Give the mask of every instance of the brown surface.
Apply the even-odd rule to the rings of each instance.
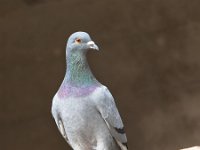
[[[63,78],[65,71],[65,42],[70,34],[80,30],[89,32],[95,42],[99,45],[101,52],[97,53],[89,52],[89,61],[96,76],[101,82],[108,86],[115,98],[126,127],[130,150],[171,150],[200,144],[200,43],[200,0],[194,0],[138,0],[126,1],[114,0],[100,1],[87,0],[83,1],[79,0],[68,1],[64,0],[0,0],[0,58],[1,62],[0,81],[1,85],[0,96],[0,150],[65,150],[69,148],[59,133],[50,113],[51,101]]]

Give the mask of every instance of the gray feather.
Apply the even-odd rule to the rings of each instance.
[[[127,143],[127,140],[126,135],[124,131],[124,126],[117,108],[113,97],[107,88],[108,87],[102,86],[102,98],[97,101],[96,104],[99,111],[102,116],[102,117],[105,121],[113,137],[114,137],[118,144],[121,143],[120,147],[123,146],[123,150],[127,149],[127,147],[123,144]]]

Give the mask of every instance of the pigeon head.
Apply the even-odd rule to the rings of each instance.
[[[72,34],[69,38],[67,44],[67,53],[83,53],[83,54],[87,52],[87,51],[91,49],[94,50],[99,50],[98,46],[92,41],[88,33],[84,32],[76,32]]]
[[[88,62],[87,63],[86,52],[89,50],[98,50],[98,46],[92,41],[88,33],[84,32],[74,32],[69,38],[67,42],[66,52],[66,56],[67,66],[66,76],[64,80],[64,85],[76,86],[81,87],[85,87],[95,85],[97,84],[97,80],[96,79],[93,75],[90,69]]]

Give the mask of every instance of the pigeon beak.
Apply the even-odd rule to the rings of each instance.
[[[87,46],[90,48],[88,49],[99,50],[98,46],[92,41],[88,41],[90,42],[87,42]]]

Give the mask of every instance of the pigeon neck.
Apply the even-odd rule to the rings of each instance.
[[[90,86],[95,84],[97,81],[93,75],[91,71],[86,58],[86,54],[84,53],[75,53],[67,55],[67,70],[65,79],[66,79],[67,84],[74,85],[72,86],[85,87]]]

